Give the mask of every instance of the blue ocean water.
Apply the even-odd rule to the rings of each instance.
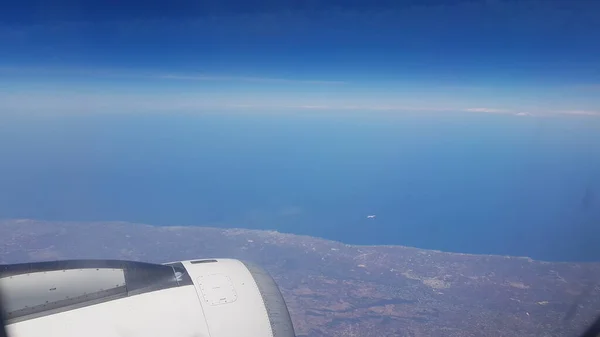
[[[395,244],[459,252],[528,256],[546,260],[600,260],[600,246],[596,241],[600,233],[600,119],[580,116],[522,117],[506,115],[449,113],[355,114],[329,112],[325,114],[144,114],[108,114],[103,116],[6,118],[0,122],[0,218],[31,218],[51,220],[120,220],[162,225],[200,225],[268,229],[317,236],[354,244]],[[376,219],[366,219],[368,214],[376,214]]]

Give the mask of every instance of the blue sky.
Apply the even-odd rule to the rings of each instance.
[[[600,115],[600,22],[594,14],[600,12],[600,4],[595,1],[511,1],[507,0],[467,1],[378,1],[364,0],[342,1],[175,1],[153,2],[128,0],[119,2],[62,0],[49,3],[42,1],[16,1],[3,7],[0,18],[0,113],[98,113],[192,111],[276,111],[297,110],[318,112],[375,111],[394,113],[405,111],[468,111],[479,113]]]
[[[450,251],[528,255],[546,259],[598,259],[600,251],[586,239],[597,237],[598,199],[581,202],[599,190],[600,64],[600,1],[471,0],[467,1],[412,0],[142,1],[71,0],[43,1],[22,0],[4,4],[0,12],[0,184],[0,217],[70,220],[121,220],[159,224],[193,224],[276,229],[363,244],[404,244]],[[303,215],[296,220],[278,217],[282,210],[303,209]],[[364,216],[377,213],[377,231],[364,224]]]

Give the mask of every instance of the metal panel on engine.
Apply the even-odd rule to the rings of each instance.
[[[205,302],[211,305],[220,305],[234,302],[237,298],[237,294],[234,288],[233,284],[228,276],[221,274],[212,274],[198,277],[197,281]]]
[[[243,263],[237,260],[227,259],[219,259],[214,263],[192,263],[188,261],[181,262],[194,281],[208,328],[211,337],[273,337],[269,316],[258,288],[251,274]]]

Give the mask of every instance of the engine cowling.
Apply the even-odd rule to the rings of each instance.
[[[3,265],[0,276],[0,290],[3,294],[7,331],[10,337],[58,336],[65,337],[97,336],[108,337],[160,337],[170,336],[209,337],[251,337],[295,337],[293,326],[286,304],[276,283],[266,271],[256,265],[233,259],[202,259],[161,264],[119,260],[71,260]]]

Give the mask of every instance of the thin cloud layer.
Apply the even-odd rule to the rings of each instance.
[[[214,95],[209,93],[156,95],[140,94],[109,94],[91,93],[85,94],[69,92],[8,93],[0,93],[0,116],[11,115],[29,115],[33,114],[51,116],[93,114],[125,114],[134,113],[138,114],[201,113],[216,113],[225,111],[251,113],[269,112],[271,114],[283,114],[295,111],[304,111],[313,113],[336,114],[347,112],[354,115],[364,113],[368,115],[372,113],[388,114],[412,112],[431,112],[442,113],[465,112],[477,114],[504,114],[522,117],[527,116],[541,117],[555,115],[583,116],[600,117],[600,112],[589,110],[539,110],[532,111],[528,109],[517,110],[498,108],[463,108],[449,104],[445,106],[420,105],[409,102],[405,104],[375,104],[366,102],[362,104],[348,104],[341,100],[319,101],[294,101],[288,98],[273,98],[227,95]]]
[[[566,111],[560,111],[559,113],[572,115],[576,115],[595,116],[600,116],[600,111],[580,110],[564,110]]]
[[[314,80],[306,80],[262,77],[226,76],[204,75],[156,75],[155,78],[171,80],[203,81],[232,81],[251,82],[274,83],[283,83],[300,84],[298,83],[307,84],[329,84],[333,85],[346,84],[346,82],[342,81]]]
[[[71,113],[165,113],[179,111],[198,112],[230,110],[256,112],[267,109],[272,112],[295,110],[301,111],[332,112],[340,111],[393,113],[426,111],[437,112],[467,112],[483,114],[505,114],[519,116],[567,115],[580,116],[600,116],[600,111],[594,109],[594,104],[580,105],[559,101],[560,96],[549,96],[547,103],[540,100],[513,99],[512,95],[499,96],[486,94],[484,87],[479,91],[456,92],[443,86],[439,87],[432,86],[424,87],[401,85],[362,79],[359,83],[331,80],[241,76],[154,71],[122,71],[114,69],[9,67],[0,67],[0,85],[4,85],[5,91],[0,93],[0,115],[19,112],[52,114]],[[18,87],[19,78],[37,84]],[[216,86],[210,82],[228,82]],[[190,86],[188,82],[201,82]],[[53,83],[62,83],[58,87]],[[168,84],[164,81],[174,81]]]
[[[510,113],[513,111],[505,109],[486,108],[469,108],[465,110],[467,111],[474,112],[494,113]]]
[[[211,81],[244,82],[252,82],[282,84],[310,84],[339,85],[346,84],[346,81],[314,79],[296,79],[265,77],[239,76],[235,76],[216,74],[198,74],[190,73],[186,74],[176,73],[166,73],[156,70],[143,70],[133,71],[109,69],[65,68],[9,67],[0,67],[0,74],[12,76],[21,76],[40,75],[60,77],[71,76],[78,76],[94,78],[112,78],[135,79],[145,80],[149,79],[181,81]]]

